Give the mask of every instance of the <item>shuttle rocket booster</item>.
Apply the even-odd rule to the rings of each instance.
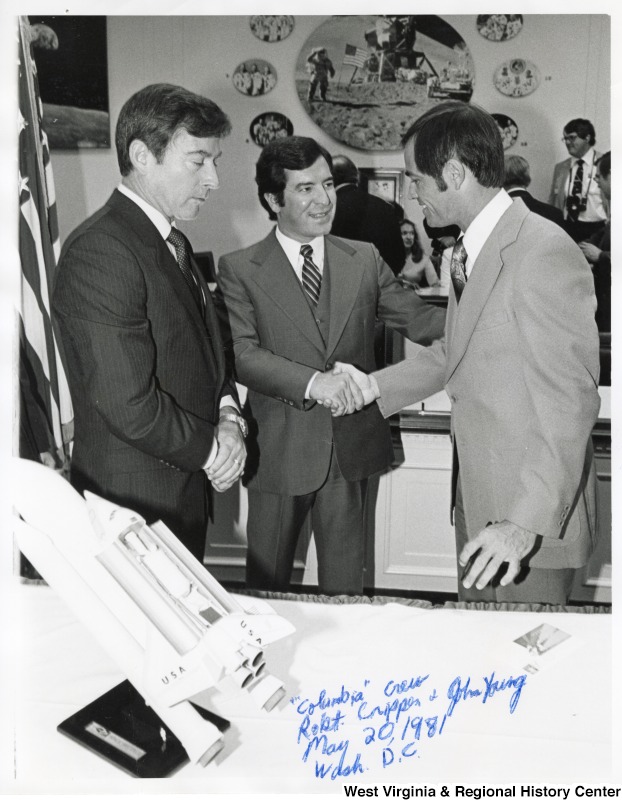
[[[161,521],[149,526],[138,514],[86,491],[84,500],[63,477],[41,464],[14,458],[14,497],[16,538],[20,549],[87,627],[146,701],[178,737],[192,761],[206,765],[223,746],[222,734],[187,701],[196,694],[227,680],[245,691],[264,709],[270,712],[286,694],[283,684],[267,672],[263,651],[264,647],[294,632],[294,627],[261,599],[232,597]]]

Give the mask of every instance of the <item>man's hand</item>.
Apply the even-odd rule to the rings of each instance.
[[[536,542],[536,535],[506,520],[502,522],[490,525],[480,531],[478,535],[464,546],[459,556],[460,566],[466,566],[472,558],[474,559],[462,577],[462,585],[468,589],[475,583],[475,589],[483,589],[497,574],[503,563],[508,562],[508,569],[500,580],[500,585],[505,586],[512,582],[521,570],[521,560],[530,553]]]
[[[340,362],[336,362],[333,372],[334,375],[346,374],[352,377],[352,378],[362,393],[364,405],[368,405],[379,397],[379,392],[377,383],[373,375],[367,375],[352,365]]]
[[[590,242],[585,241],[578,244],[588,262],[591,264],[593,264],[597,262],[602,252],[603,251]]]
[[[333,416],[339,416],[352,413],[364,407],[363,396],[356,382],[347,374],[335,374],[331,372],[317,374],[311,385],[309,393],[310,398],[315,400],[322,405],[330,409]]]
[[[216,491],[223,492],[231,487],[243,473],[246,457],[246,450],[243,437],[239,427],[235,422],[221,419],[216,430],[216,436],[218,447],[216,458],[206,471],[207,476]]]

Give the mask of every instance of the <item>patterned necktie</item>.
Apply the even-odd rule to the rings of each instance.
[[[172,227],[167,239],[174,247],[178,265],[183,276],[188,286],[199,309],[202,310],[202,304],[201,291],[193,274],[189,254],[189,244],[184,234],[176,228]]]
[[[467,253],[463,243],[463,238],[460,237],[454,246],[451,257],[450,271],[457,302],[459,302],[467,280],[465,267],[467,258]]]
[[[577,222],[581,210],[583,187],[583,169],[584,163],[582,159],[578,159],[576,165],[576,169],[572,186],[571,192],[567,199],[567,216],[570,221]]]
[[[306,244],[301,246],[300,252],[303,258],[302,279],[303,286],[309,298],[314,306],[317,306],[320,294],[322,280],[322,276],[318,268],[312,260],[313,250],[310,245]]]

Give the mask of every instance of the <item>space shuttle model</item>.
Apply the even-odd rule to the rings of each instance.
[[[148,704],[179,739],[191,761],[205,766],[223,747],[222,733],[189,702],[189,698],[206,689],[233,682],[264,710],[271,711],[286,694],[283,684],[265,670],[264,647],[294,632],[294,627],[261,599],[232,597],[161,522],[148,526],[138,514],[85,491],[84,499],[58,474],[41,464],[17,458],[13,460],[15,529],[18,547],[100,643]]]

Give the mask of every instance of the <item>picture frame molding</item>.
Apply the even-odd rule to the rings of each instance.
[[[404,181],[404,169],[398,168],[376,167],[360,168],[359,171],[361,188],[365,189],[368,193],[375,194],[383,199],[398,203],[401,206],[403,206]],[[391,197],[381,193],[369,192],[369,186],[371,182],[380,182],[385,181],[393,184],[393,196]]]

